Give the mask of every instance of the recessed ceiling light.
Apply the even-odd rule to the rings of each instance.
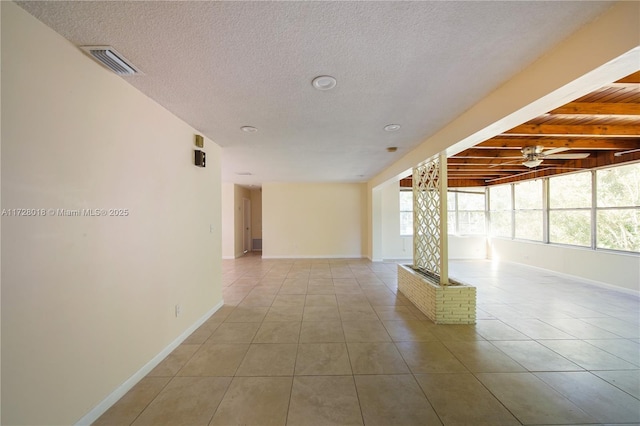
[[[390,147],[389,148],[388,146],[387,151],[391,153],[393,152],[396,152],[398,148],[394,146]]]
[[[240,128],[242,129],[241,130],[248,133],[253,133],[257,132],[258,129],[252,126],[244,126]]]
[[[389,124],[384,127],[384,130],[388,132],[393,132],[398,130],[402,127],[398,124]]]
[[[315,89],[324,91],[333,89],[337,85],[337,81],[334,77],[326,75],[316,77],[312,80],[312,84]]]

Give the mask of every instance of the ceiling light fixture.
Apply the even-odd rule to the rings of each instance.
[[[531,158],[523,162],[522,164],[527,167],[532,168],[539,166],[542,162],[542,159],[535,158]]]
[[[384,130],[388,132],[393,132],[398,130],[402,127],[398,124],[389,124],[384,127]]]
[[[312,84],[315,89],[324,91],[333,89],[337,85],[337,81],[334,77],[326,75],[316,77],[312,80]]]
[[[257,132],[258,129],[252,126],[244,126],[240,129],[244,132],[249,133],[253,133]]]

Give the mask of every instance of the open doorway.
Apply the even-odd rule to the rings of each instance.
[[[251,203],[250,199],[243,198],[243,253],[251,252]]]

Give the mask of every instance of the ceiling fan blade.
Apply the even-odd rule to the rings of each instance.
[[[569,150],[570,150],[570,148],[564,147],[560,147],[558,148],[550,149],[542,152],[542,155],[546,157],[547,157],[550,155],[556,154],[562,152]]]
[[[521,163],[522,161],[522,159],[520,157],[519,159],[501,163],[497,164],[492,164],[488,166],[488,168],[492,168],[500,166],[508,165],[512,164]]]
[[[558,154],[546,155],[545,154],[544,159],[559,160],[565,160],[582,159],[586,158],[590,156],[590,153],[575,153],[573,154]]]

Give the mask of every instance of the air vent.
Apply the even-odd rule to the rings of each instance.
[[[126,58],[125,58],[110,46],[81,46],[80,48],[89,54],[97,61],[119,75],[131,75],[142,74],[137,68],[129,63]]]

